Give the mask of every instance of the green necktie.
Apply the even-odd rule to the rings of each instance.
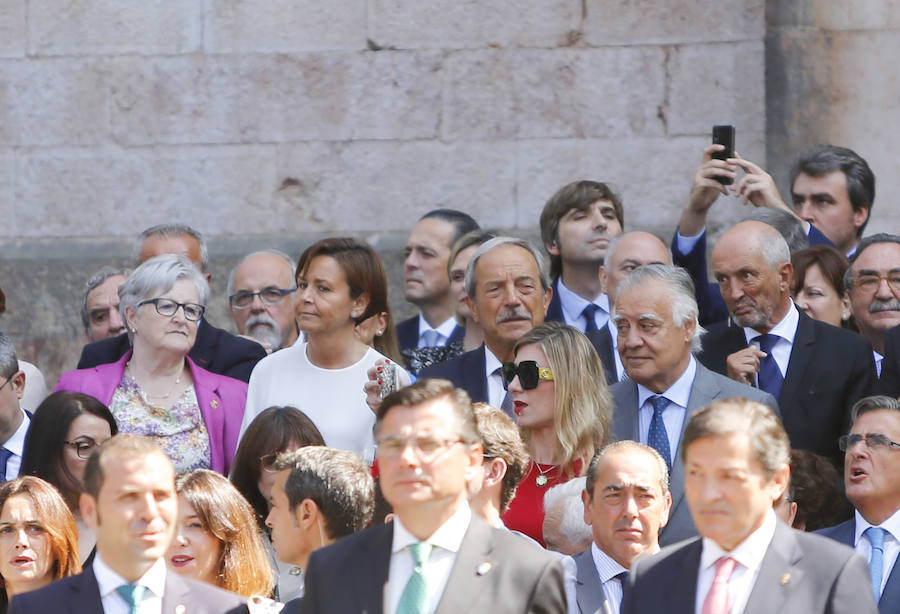
[[[409,545],[414,561],[413,572],[404,589],[397,607],[396,614],[426,614],[428,610],[428,590],[425,566],[432,550],[432,545],[426,542],[420,542]]]
[[[126,584],[120,586],[116,589],[117,593],[122,597],[129,607],[130,614],[138,614],[141,602],[147,589],[143,586],[138,584]]]

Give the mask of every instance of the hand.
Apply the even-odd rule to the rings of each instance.
[[[382,398],[380,393],[381,391],[383,366],[387,364],[391,364],[391,361],[385,358],[379,358],[375,363],[375,365],[367,370],[367,375],[368,379],[364,384],[364,391],[366,395],[366,402],[373,412],[377,412],[381,404]],[[397,377],[399,387],[404,387],[410,385],[411,379],[408,373],[401,367],[397,364]]]
[[[706,218],[709,209],[720,194],[728,194],[727,187],[717,181],[716,177],[726,177],[734,179],[736,175],[737,166],[734,159],[724,160],[719,160],[712,157],[714,153],[725,150],[723,145],[713,144],[704,149],[704,161],[696,171],[688,201],[683,211],[679,226],[679,232],[684,236],[695,236],[701,232],[706,224]]]
[[[796,216],[795,212],[783,201],[771,175],[753,162],[742,159],[736,152],[734,161],[745,173],[744,177],[735,185],[731,186],[731,190],[738,196],[743,198],[745,203],[750,203],[757,207],[764,207],[784,210]]]
[[[748,346],[748,347],[732,354],[727,357],[726,361],[728,377],[742,383],[752,386],[760,366],[760,359],[768,355],[754,346]]]

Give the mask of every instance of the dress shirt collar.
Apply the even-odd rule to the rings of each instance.
[[[425,319],[420,312],[418,321],[419,339],[422,339],[424,333],[428,330],[433,330],[437,332],[440,337],[440,341],[447,341],[452,334],[457,324],[455,318],[451,316],[450,318],[436,327],[432,327]]]
[[[775,335],[787,341],[792,345],[795,337],[799,321],[799,313],[792,300],[788,311],[784,318],[775,325],[769,332],[769,334]],[[761,334],[763,334],[753,328],[743,327],[744,334],[748,343]]]
[[[468,503],[463,503],[448,520],[443,523],[435,532],[424,541],[434,546],[450,552],[458,552],[470,522],[472,514]],[[398,516],[394,515],[394,521],[392,548],[391,553],[395,554],[407,547],[420,541],[404,527]]]
[[[612,579],[622,572],[628,572],[629,570],[621,565],[596,545],[593,541],[591,547],[591,553],[594,565],[602,584]]]
[[[898,509],[880,525],[873,525],[864,519],[858,510],[855,511],[855,525],[854,546],[856,546],[863,537],[864,531],[872,526],[878,526],[884,529],[891,536],[896,540],[900,542],[900,509]]]
[[[26,435],[30,425],[30,420],[28,416],[24,411],[20,409],[22,420],[18,428],[13,434],[2,446],[18,457],[22,458]]]
[[[557,279],[557,289],[563,313],[567,322],[577,322],[586,306],[591,303],[596,304],[604,314],[609,314],[609,301],[607,295],[602,292],[591,301],[580,296],[565,286],[561,276]]]
[[[130,583],[106,564],[103,560],[99,552],[96,552],[93,564],[93,569],[98,585],[101,599],[106,597],[115,591],[119,587]],[[160,557],[136,582],[145,587],[154,595],[160,598],[164,596],[167,570],[164,559]]]
[[[669,401],[684,408],[687,408],[693,383],[697,370],[697,366],[695,358],[691,356],[687,367],[680,377],[665,391],[659,394],[666,397]],[[641,384],[637,384],[638,396],[638,408],[642,407],[649,397],[658,395]]]
[[[487,379],[489,380],[496,370],[502,367],[502,363],[486,345],[482,345],[485,356],[485,367]],[[502,381],[502,375],[498,374]]]
[[[761,562],[774,536],[777,520],[773,510],[769,509],[766,513],[764,520],[761,526],[744,539],[737,547],[730,551],[725,551],[714,540],[704,537],[702,541],[702,550],[700,566],[701,571],[714,565],[721,557],[726,556],[734,559],[751,573],[755,573]]]

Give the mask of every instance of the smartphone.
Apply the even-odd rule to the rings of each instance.
[[[715,125],[712,129],[712,143],[723,145],[726,149],[713,154],[714,159],[724,160],[734,157],[735,129],[733,125]],[[724,185],[729,185],[733,183],[733,179],[729,177],[716,177],[717,181]]]

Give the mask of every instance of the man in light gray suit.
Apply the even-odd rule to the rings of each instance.
[[[614,440],[629,439],[645,443],[658,450],[670,467],[670,485],[672,504],[669,521],[660,533],[660,544],[666,545],[697,535],[689,510],[684,503],[684,467],[678,451],[684,427],[694,413],[716,399],[743,397],[763,403],[778,412],[777,401],[769,394],[710,371],[694,359],[692,352],[700,350],[700,335],[704,332],[698,323],[698,309],[691,280],[687,272],[678,267],[662,265],[645,265],[636,270],[619,285],[613,316],[617,331],[618,352],[630,381],[619,382],[611,387],[614,403],[612,434]]]
[[[724,614],[735,611],[744,614],[769,614],[776,612],[814,614],[873,614],[877,613],[865,560],[849,547],[827,538],[795,530],[777,519],[772,508],[774,501],[781,497],[789,481],[790,442],[778,416],[762,404],[742,398],[718,400],[693,415],[684,431],[681,455],[686,469],[685,495],[701,537],[668,547],[632,566],[621,610],[622,614],[661,612],[668,614]]]

